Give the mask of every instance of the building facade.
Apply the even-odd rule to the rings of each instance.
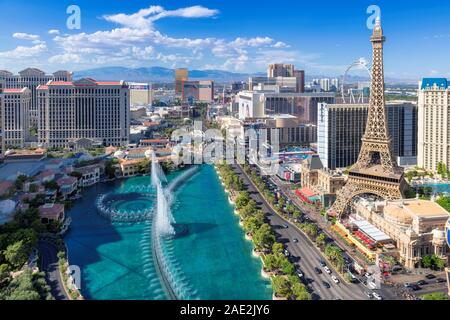
[[[66,71],[58,71],[52,74],[48,74],[36,68],[28,68],[18,73],[20,74],[15,75],[8,71],[0,70],[0,81],[3,79],[5,83],[5,88],[17,89],[28,88],[31,92],[31,105],[30,103],[28,122],[29,120],[29,126],[37,128],[39,114],[37,100],[37,87],[40,85],[44,85],[50,81],[72,81],[73,73]]]
[[[286,114],[293,115],[299,118],[303,123],[317,125],[317,106],[319,102],[335,103],[335,95],[331,93],[283,93],[272,90],[255,90],[253,91],[243,91],[238,94],[239,114],[239,118],[243,120],[247,118],[256,118],[279,114]]]
[[[130,92],[130,105],[133,106],[144,106],[151,105],[152,103],[152,88],[151,84],[147,83],[128,83],[129,88]]]
[[[184,81],[182,85],[182,99],[184,102],[188,102],[192,103],[197,102],[203,102],[210,103],[214,101],[214,81],[208,80],[202,81]]]
[[[23,88],[21,89],[4,89],[1,100],[0,108],[0,113],[2,133],[2,148],[3,152],[10,148],[24,148],[25,143],[28,139],[29,133],[28,119],[29,115],[29,110],[31,103],[31,91],[27,88]]]
[[[178,94],[182,94],[183,90],[183,82],[188,81],[189,77],[189,73],[188,69],[183,69],[185,68],[181,69],[176,69],[175,72],[175,93]]]
[[[294,77],[294,72],[295,68],[294,65],[290,64],[270,64],[268,67],[267,73],[267,77],[271,78],[278,77]]]
[[[443,163],[450,169],[450,128],[449,124],[450,118],[449,110],[450,100],[450,81],[444,78],[425,78],[421,83],[419,90],[419,105],[418,120],[419,124],[418,131],[418,165],[428,170],[436,172],[438,168],[438,163]]]
[[[325,167],[333,170],[337,168],[345,168],[354,165],[358,159],[362,143],[362,138],[365,132],[368,113],[368,104],[330,104],[322,103],[318,105],[318,152]],[[392,102],[386,105],[386,110],[389,132],[392,138],[392,152],[398,159],[400,164],[415,164],[417,153],[417,130],[418,126],[417,105],[405,102]]]
[[[364,218],[391,238],[394,242],[397,250],[396,254],[399,261],[409,269],[419,268],[423,257],[435,254],[438,257],[448,262],[450,252],[446,244],[445,231],[445,225],[450,216],[448,212],[436,203],[431,201],[411,199],[407,200],[389,201],[376,203],[362,200],[355,207],[357,214]]]
[[[84,148],[90,145],[119,146],[125,146],[129,143],[130,113],[130,96],[128,86],[123,82],[98,82],[92,79],[83,79],[73,82],[50,81],[47,85],[38,86],[38,102],[40,114],[39,119],[38,135],[39,143],[46,147],[63,147]]]

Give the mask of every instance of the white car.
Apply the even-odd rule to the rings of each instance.
[[[340,282],[338,278],[336,276],[332,275],[331,277],[333,281],[337,284],[341,283]]]
[[[365,273],[365,277],[367,278],[371,278],[373,276],[369,273]]]
[[[383,300],[383,298],[378,293],[374,292],[373,291],[372,296],[377,300]]]
[[[328,266],[326,266],[323,268],[327,274],[331,274],[332,273]]]

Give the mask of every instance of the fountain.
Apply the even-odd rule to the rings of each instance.
[[[153,151],[152,157],[152,161],[151,178],[153,186],[157,189],[157,204],[155,220],[155,224],[157,235],[160,237],[167,237],[175,235],[175,231],[172,225],[175,223],[174,219],[171,213],[169,199],[170,197],[166,193],[163,188],[162,183],[167,181],[160,165],[158,161],[155,153]]]

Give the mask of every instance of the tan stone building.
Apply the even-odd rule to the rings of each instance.
[[[302,188],[307,188],[321,198],[321,204],[325,207],[329,207],[335,200],[337,191],[338,191],[344,187],[346,181],[345,177],[341,172],[329,170],[323,167],[323,165],[318,155],[314,155],[302,163],[301,172],[301,182]]]
[[[358,214],[364,218],[391,238],[396,244],[398,252],[398,259],[404,266],[410,269],[420,267],[420,263],[423,257],[434,254],[448,262],[450,251],[447,247],[445,233],[445,225],[450,216],[448,212],[436,203],[431,201],[413,199],[411,200],[404,200],[380,202],[375,203],[366,201],[359,202],[355,207]]]

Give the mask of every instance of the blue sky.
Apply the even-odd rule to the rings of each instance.
[[[267,64],[273,62],[292,63],[311,74],[320,75],[341,75],[349,64],[361,57],[371,59],[369,38],[371,32],[365,24],[369,16],[366,12],[368,6],[374,4],[381,8],[383,25],[388,40],[385,49],[386,75],[394,78],[414,79],[426,76],[450,76],[449,54],[450,50],[450,2],[444,1],[434,2],[397,0],[369,1],[363,0],[331,1],[277,0],[242,1],[230,0],[177,0],[146,1],[140,0],[48,0],[44,2],[17,0],[0,0],[0,68],[17,71],[29,66],[39,67],[48,71],[60,69],[79,70],[104,66],[142,67],[147,66],[186,67],[193,69],[220,69],[239,72],[264,71]],[[70,30],[66,28],[67,6],[77,4],[81,10],[81,30]]]

